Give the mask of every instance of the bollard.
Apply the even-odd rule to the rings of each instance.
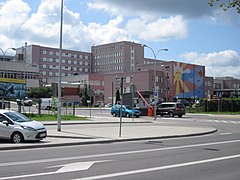
[[[73,116],[75,116],[75,102],[73,102]]]
[[[38,114],[41,115],[41,107],[42,99],[39,99],[38,102]]]

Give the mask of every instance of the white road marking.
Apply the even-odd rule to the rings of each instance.
[[[240,154],[236,155],[222,157],[209,159],[196,161],[189,162],[176,164],[163,166],[150,168],[135,170],[122,172],[110,174],[100,175],[88,177],[75,179],[73,180],[92,180],[106,178],[117,177],[119,176],[130,175],[147,172],[163,170],[167,169],[176,168],[187,166],[197,165],[200,164],[213,162],[220,161],[237,158],[240,158]]]
[[[229,135],[233,133],[231,133],[219,133],[219,135]]]
[[[58,170],[56,171],[59,173],[70,172],[75,171],[86,170],[90,168],[95,162],[93,161],[89,161],[91,162],[78,162],[74,163],[66,164],[55,166],[50,167],[50,168],[55,167],[62,167]]]
[[[4,166],[23,165],[28,164],[26,165],[40,163],[55,162],[60,161],[73,160],[89,158],[104,157],[109,156],[126,155],[140,153],[144,153],[161,151],[170,150],[180,149],[196,147],[205,146],[215,145],[233,143],[239,143],[240,141],[240,140],[232,140],[230,141],[224,141],[207,143],[187,145],[170,147],[162,148],[151,149],[141,150],[129,151],[119,152],[100,154],[89,155],[81,156],[74,156],[59,158],[46,159],[36,160],[21,161],[13,162],[0,163],[0,167]]]
[[[101,162],[105,162],[103,161],[93,161],[89,162],[80,162],[67,164],[63,165],[58,165],[60,166],[64,166],[58,170],[53,172],[39,173],[33,174],[21,175],[8,177],[4,177],[0,178],[0,180],[14,179],[21,178],[33,177],[47,175],[52,175],[57,174],[70,172],[77,171],[86,170],[90,168],[94,163]],[[51,166],[54,167],[59,167],[57,166]]]
[[[182,121],[186,121],[199,122],[203,122],[218,123],[227,123],[240,124],[240,121],[232,121],[228,120],[230,121],[226,120],[216,120],[212,119],[208,120],[196,119],[190,119],[178,118],[180,119],[174,118],[160,118],[162,119],[171,120]]]

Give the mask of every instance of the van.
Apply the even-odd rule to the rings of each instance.
[[[46,110],[51,110],[53,108],[57,108],[57,99],[53,98],[41,98],[41,109]]]

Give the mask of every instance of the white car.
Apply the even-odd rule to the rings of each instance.
[[[17,99],[16,101],[18,102],[16,103],[22,106],[24,105],[25,106],[32,106],[33,102],[31,99],[27,99],[23,100]]]
[[[20,143],[26,140],[41,140],[47,137],[47,131],[43,124],[39,122],[30,119],[24,115],[18,112],[9,110],[0,110],[0,138],[4,139],[8,139],[12,140],[12,142],[16,143]]]

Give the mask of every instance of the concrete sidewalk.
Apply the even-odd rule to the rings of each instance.
[[[159,119],[153,122],[152,118],[145,117],[143,118],[134,118],[134,122],[131,118],[123,118],[122,120],[121,129],[120,126],[119,118],[108,117],[110,118],[102,117],[96,117],[86,121],[62,121],[61,127],[61,131],[57,131],[57,126],[56,122],[46,121],[48,122],[43,122],[48,130],[48,137],[40,142],[28,142],[17,144],[10,143],[9,141],[4,142],[0,142],[0,150],[18,149],[29,148],[36,148],[49,147],[60,146],[89,144],[100,143],[105,143],[127,141],[145,140],[150,139],[166,138],[181,137],[201,135],[217,132],[217,129],[212,127],[203,127],[181,126],[177,126],[171,123],[167,123]]]

